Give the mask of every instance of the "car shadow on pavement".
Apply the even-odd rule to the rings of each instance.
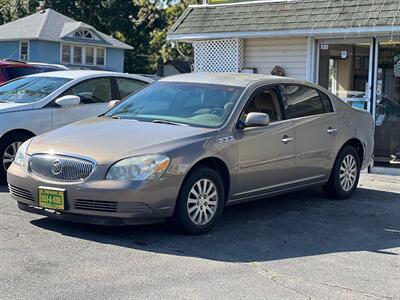
[[[195,257],[219,261],[241,262],[264,261],[349,251],[371,251],[389,255],[397,255],[390,252],[390,248],[400,247],[400,194],[359,188],[351,199],[342,201],[325,199],[319,190],[308,190],[239,205],[227,207],[221,220],[211,233],[200,236],[186,236],[175,233],[168,223],[146,226],[106,227],[71,223],[45,218],[32,221],[33,225],[68,236],[100,243],[111,244],[143,251],[173,255]]]

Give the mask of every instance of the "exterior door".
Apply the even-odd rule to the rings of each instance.
[[[52,109],[53,125],[53,129],[67,125],[67,124],[92,117],[98,116],[106,111],[108,107],[108,103],[112,100],[112,96],[110,78],[97,78],[84,81],[72,87],[60,96],[71,95],[75,95],[80,97],[81,101],[79,105],[75,107],[58,107],[55,105]]]
[[[378,53],[377,87],[376,92],[375,123],[375,138],[374,165],[383,167],[400,168],[400,78],[400,42],[395,43],[391,42],[389,43],[380,43]]]
[[[238,132],[236,138],[238,141],[238,178],[236,186],[233,187],[232,200],[241,200],[250,197],[266,195],[274,191],[282,189],[293,180],[293,174],[295,166],[295,147],[293,123],[283,119],[283,115],[281,109],[282,105],[280,92],[277,87],[269,87],[257,91],[250,100],[243,112],[241,118],[244,120],[249,112],[261,112],[266,113],[270,116],[271,122],[268,126],[262,127],[250,127]]]
[[[370,70],[371,60],[371,43],[367,42],[363,43],[359,42],[358,43],[338,44],[331,44],[319,43],[319,57],[318,84],[322,86],[354,107],[366,109],[369,109],[370,102],[371,74]]]
[[[337,139],[338,133],[341,129],[340,114],[334,112],[329,97],[325,94],[319,91],[309,87],[300,85],[285,85],[281,87],[284,91],[285,114],[287,119],[292,120],[295,129],[296,149],[296,165],[295,180],[296,184],[301,185],[322,181],[328,178],[335,159],[337,146]]]

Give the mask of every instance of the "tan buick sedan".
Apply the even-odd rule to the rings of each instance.
[[[199,234],[210,230],[221,216],[225,206],[320,185],[327,196],[342,199],[350,197],[357,187],[360,170],[367,167],[372,159],[374,128],[372,118],[368,112],[354,109],[327,91],[315,85],[287,78],[258,75],[232,74],[204,74],[199,73],[174,76],[163,79],[130,96],[106,113],[96,118],[82,121],[31,139],[21,146],[13,164],[8,171],[8,182],[11,195],[18,201],[19,209],[64,220],[107,225],[152,223],[172,218],[179,229],[187,233]]]

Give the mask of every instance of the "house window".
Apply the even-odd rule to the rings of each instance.
[[[74,36],[75,38],[88,39],[93,39],[93,35],[92,34],[89,30],[84,29],[80,29],[74,32]]]
[[[29,46],[28,41],[21,41],[20,44],[20,60],[23,61],[27,61],[29,56],[28,50],[29,52]]]
[[[73,46],[73,64],[77,64],[78,65],[82,64],[82,47],[80,46]]]
[[[71,63],[71,53],[72,47],[68,45],[62,45],[62,63],[69,64]]]
[[[88,47],[86,47],[85,61],[87,65],[93,65],[94,63],[94,48]]]
[[[105,49],[86,46],[70,45],[65,44],[61,46],[61,62],[64,64],[82,65],[93,66],[105,66]]]
[[[96,64],[100,66],[104,66],[105,61],[104,56],[105,58],[104,51],[105,53],[104,49],[100,48],[97,48],[96,51],[97,52],[96,57]]]

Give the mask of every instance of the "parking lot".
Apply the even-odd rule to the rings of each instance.
[[[400,299],[400,178],[396,177],[363,174],[358,190],[351,200],[343,201],[326,200],[318,190],[299,192],[227,208],[222,220],[214,231],[205,236],[184,236],[176,234],[168,224],[114,228],[74,224],[57,221],[19,211],[4,186],[0,190],[0,299],[89,298],[106,299],[180,298],[191,299],[219,299],[236,298],[257,299],[350,298],[358,299],[377,298]]]

